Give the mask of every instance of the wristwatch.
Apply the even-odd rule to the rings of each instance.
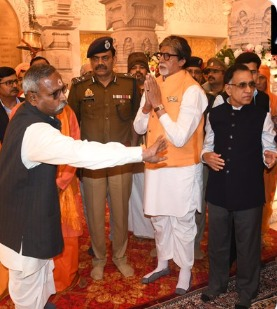
[[[158,106],[154,108],[154,112],[157,112],[164,109],[164,108],[163,104],[162,104],[158,105]]]

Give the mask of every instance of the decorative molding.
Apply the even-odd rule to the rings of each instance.
[[[202,0],[197,0],[193,1],[180,1],[170,8],[165,9],[165,19],[167,20],[181,22],[185,24],[216,24],[220,25],[224,24],[225,20],[223,14],[218,14],[219,10],[222,12],[222,0],[208,0],[210,1]]]
[[[8,0],[8,1],[13,8],[16,13],[18,17],[21,29],[21,31],[29,30],[29,25],[28,12],[28,8],[26,2],[21,0]]]
[[[105,4],[106,12],[106,28],[108,29],[112,28],[113,30],[112,36],[114,40],[114,43],[117,54],[117,60],[116,69],[120,72],[127,72],[127,60],[130,53],[135,52],[145,52],[150,55],[157,50],[158,46],[157,36],[155,30],[156,25],[163,25],[164,21],[163,14],[164,0],[100,0],[100,3]]]
[[[113,30],[124,27],[141,27],[142,25],[147,28],[155,28],[156,24],[163,25],[164,20],[163,15],[163,1],[157,0],[140,0],[139,2],[136,0],[112,0],[100,0],[100,3],[104,4],[106,8],[106,25],[107,29],[113,28]]]
[[[228,16],[231,12],[232,8],[232,4],[233,0],[222,0],[223,11],[223,15],[224,15]]]
[[[105,17],[105,6],[98,1],[96,0],[72,0],[71,9],[71,13],[75,16],[81,17],[82,16],[90,16],[92,19],[94,16],[106,18]]]

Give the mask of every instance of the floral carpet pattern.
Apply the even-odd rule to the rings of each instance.
[[[234,304],[238,301],[237,294],[235,291],[235,276],[230,279],[227,292],[216,298],[213,302],[205,303],[201,301],[200,297],[202,292],[204,288],[189,293],[183,296],[177,297],[172,300],[166,301],[162,303],[148,307],[152,309],[188,309],[192,308],[203,309],[228,309],[234,308]],[[276,301],[277,295],[277,288],[276,279],[277,269],[277,265],[276,260],[265,265],[261,272],[261,276],[259,293],[252,305],[251,309],[265,308],[271,304],[275,305],[277,304],[277,302],[274,304],[274,301]]]
[[[178,276],[178,267],[172,261],[170,264],[171,274],[156,281],[148,285],[141,284],[140,279],[147,273],[153,270],[156,266],[156,258],[150,256],[150,251],[155,247],[154,240],[138,238],[131,233],[129,235],[129,240],[127,252],[128,260],[135,270],[134,277],[124,278],[114,265],[111,258],[111,242],[108,237],[110,228],[106,227],[107,238],[108,258],[104,274],[104,280],[100,281],[93,281],[90,276],[90,272],[92,267],[91,258],[87,251],[90,245],[87,229],[85,227],[84,233],[80,238],[79,254],[80,258],[79,270],[82,284],[77,284],[68,290],[52,296],[50,301],[56,304],[58,309],[84,309],[91,308],[102,309],[148,308],[158,303],[162,303],[168,300],[179,299],[174,292],[176,287]],[[202,260],[195,261],[193,269],[192,291],[202,288],[207,284],[208,274],[208,259],[207,256]],[[269,230],[265,238],[265,245],[262,253],[263,261],[267,262],[273,260],[277,255],[277,231]],[[0,303],[0,309],[10,309],[14,307],[8,295]],[[202,247],[203,251],[207,252],[207,234],[206,231],[202,243]],[[199,308],[201,307],[181,307],[179,308]],[[202,307],[205,308],[222,308],[220,307]],[[275,286],[276,284],[276,272],[275,274]],[[107,224],[109,219],[107,215]]]

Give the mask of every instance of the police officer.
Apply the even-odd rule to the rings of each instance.
[[[93,73],[92,77],[72,84],[68,100],[76,115],[80,124],[82,139],[104,143],[111,142],[118,142],[128,145],[134,145],[133,128],[133,121],[139,106],[140,96],[136,85],[136,81],[132,76],[121,74],[116,74],[113,70],[116,60],[112,37],[100,37],[91,43],[87,52],[87,56],[90,60]],[[127,165],[97,170],[83,170],[84,195],[87,212],[89,229],[93,250],[95,255],[92,260],[93,266],[91,277],[95,280],[102,280],[106,262],[105,217],[106,195],[110,195],[110,206],[113,222],[112,260],[121,273],[126,277],[132,276],[134,272],[133,268],[127,262],[126,252],[128,237],[128,203],[131,191],[132,181],[132,166]]]
[[[203,75],[202,69],[203,65],[203,59],[199,57],[193,56],[185,63],[185,68],[191,75],[200,85],[204,83],[205,81]]]
[[[220,59],[213,57],[208,60],[207,65],[205,69],[205,74],[207,74],[207,82],[202,85],[206,93],[213,95],[215,97],[224,90],[224,74],[227,68],[227,67],[224,62],[223,63]]]

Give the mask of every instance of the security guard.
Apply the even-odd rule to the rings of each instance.
[[[93,73],[92,77],[82,79],[78,82],[73,83],[68,98],[69,104],[75,112],[81,128],[81,139],[103,143],[112,142],[119,142],[125,145],[133,145],[135,141],[133,134],[133,120],[139,107],[140,95],[136,85],[136,81],[132,76],[121,74],[116,74],[113,70],[116,60],[112,37],[101,37],[92,42],[87,51],[87,56],[90,60]],[[87,211],[89,230],[93,249],[95,256],[92,261],[93,265],[91,276],[94,280],[102,280],[106,261],[105,218],[106,196],[110,196],[110,207],[113,221],[112,260],[122,274],[126,277],[132,276],[134,272],[133,268],[127,263],[126,251],[128,238],[128,203],[131,191],[132,181],[132,166],[127,165],[97,170],[83,170],[83,177],[85,204]]]

